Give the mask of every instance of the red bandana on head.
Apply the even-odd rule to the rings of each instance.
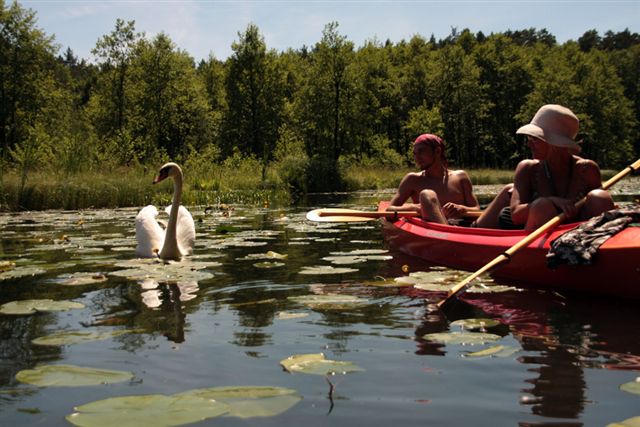
[[[445,147],[445,143],[443,139],[436,135],[432,134],[422,134],[416,138],[413,144],[414,147],[419,144],[423,144],[433,147],[431,148],[440,147],[441,149],[441,160],[445,168],[449,167],[448,166],[445,153],[446,152]]]

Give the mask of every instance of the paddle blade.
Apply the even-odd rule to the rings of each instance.
[[[354,210],[344,209],[315,209],[307,213],[306,218],[311,221],[318,222],[357,222],[370,221],[376,219],[376,216],[362,216],[363,212]]]

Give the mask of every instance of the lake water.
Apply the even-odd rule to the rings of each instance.
[[[376,195],[360,194],[355,198],[313,200],[308,206],[289,208],[257,208],[237,206],[230,213],[216,209],[190,208],[196,222],[197,240],[194,257],[177,265],[135,261],[134,208],[79,212],[59,211],[0,214],[0,277],[0,305],[16,300],[45,299],[82,303],[83,308],[23,315],[0,315],[0,425],[69,425],[65,418],[80,405],[113,397],[156,394],[173,395],[195,389],[229,386],[267,386],[292,390],[294,402],[251,418],[229,414],[195,423],[210,426],[369,426],[508,426],[604,426],[640,415],[640,396],[632,384],[640,375],[640,326],[637,301],[561,294],[494,286],[488,278],[484,292],[467,292],[443,311],[432,310],[425,300],[437,300],[445,294],[415,289],[412,284],[456,283],[464,273],[439,268],[387,249],[379,223],[315,224],[304,219],[307,209],[324,206],[372,209]],[[123,382],[83,386],[38,386],[17,381],[16,373],[39,366],[62,364],[130,372],[133,377]],[[285,371],[279,362],[291,356],[320,353],[332,361],[350,362],[360,370],[327,376]],[[61,332],[114,334],[84,342],[41,345],[32,340]],[[464,319],[493,319],[498,324],[477,332],[453,322]],[[448,342],[452,331],[486,335],[483,341]],[[149,412],[133,425],[161,425]],[[150,412],[168,420],[160,410]]]

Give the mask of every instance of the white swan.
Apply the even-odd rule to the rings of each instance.
[[[192,216],[185,207],[180,205],[182,192],[183,174],[181,169],[176,163],[166,163],[159,171],[153,182],[155,184],[169,177],[173,178],[174,188],[172,204],[164,210],[169,214],[169,221],[164,231],[157,220],[158,212],[155,206],[149,205],[143,208],[138,214],[135,221],[137,242],[136,253],[138,257],[152,258],[157,257],[166,260],[179,260],[184,256],[192,253],[195,240],[195,226]]]

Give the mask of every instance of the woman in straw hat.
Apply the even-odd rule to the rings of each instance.
[[[527,140],[534,158],[521,161],[516,168],[513,189],[510,201],[510,219],[515,226],[524,226],[524,230],[535,230],[557,214],[565,213],[568,220],[584,220],[614,208],[613,201],[609,193],[601,189],[601,176],[599,166],[593,161],[574,155],[582,150],[575,140],[579,127],[579,120],[571,110],[559,105],[550,104],[543,106],[538,110],[530,124],[521,127],[516,133],[527,136]],[[586,196],[586,202],[579,210],[575,206],[575,202]]]

